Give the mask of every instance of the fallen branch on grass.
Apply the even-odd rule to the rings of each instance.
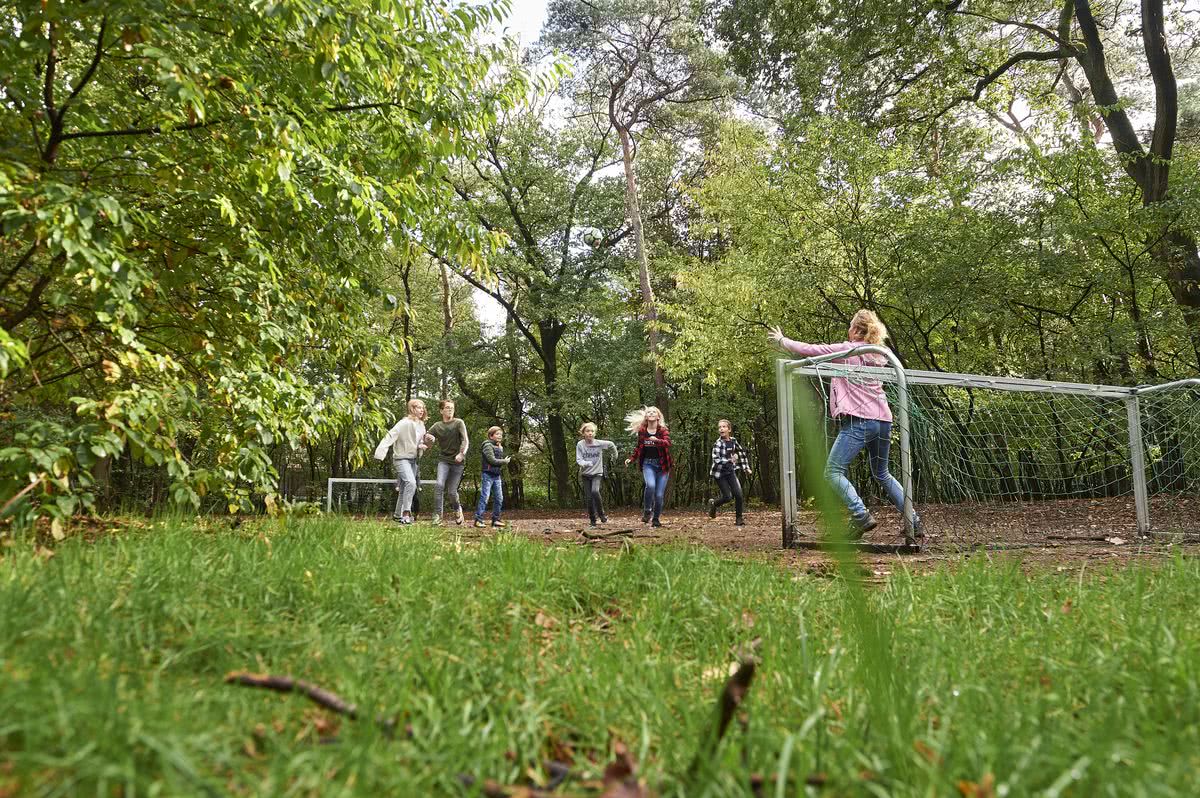
[[[565,763],[551,760],[543,763],[543,767],[548,777],[547,783],[540,788],[531,782],[529,786],[504,786],[491,779],[484,780],[480,786],[480,793],[487,798],[551,798],[553,791],[563,784],[570,775],[570,767]],[[468,789],[476,784],[477,780],[473,775],[463,773],[458,775],[458,782]]]
[[[631,537],[636,535],[635,529],[623,529],[600,533],[595,533],[584,530],[580,530],[580,534],[585,538],[589,540],[604,540],[622,536]]]
[[[738,708],[746,697],[756,669],[756,661],[753,654],[757,647],[756,642],[751,644],[750,649],[742,658],[737,670],[726,680],[718,700],[715,712],[715,722],[705,733],[695,756],[689,768],[689,776],[695,776],[704,764],[711,763],[717,747],[724,736]]]
[[[320,706],[336,713],[347,716],[353,719],[357,719],[357,707],[334,693],[311,683],[288,676],[279,676],[268,674],[257,674],[244,671],[235,671],[227,674],[224,679],[226,683],[266,689],[285,693],[298,692]]]
[[[614,743],[614,759],[605,769],[602,782],[604,789],[601,798],[650,798],[651,794],[647,789],[645,784],[636,777],[636,764],[623,742],[617,739]]]

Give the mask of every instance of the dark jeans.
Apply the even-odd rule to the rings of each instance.
[[[598,519],[606,521],[606,516],[603,510],[601,492],[603,481],[603,475],[581,475],[581,481],[585,505],[591,522],[595,523]]]
[[[721,473],[716,479],[721,495],[714,503],[714,509],[718,508],[732,500],[735,504],[736,516],[740,518],[743,514],[744,499],[742,487],[735,471],[728,473]]]

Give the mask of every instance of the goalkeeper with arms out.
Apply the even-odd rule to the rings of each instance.
[[[847,477],[848,466],[865,447],[869,456],[871,472],[903,517],[904,494],[901,486],[889,471],[889,456],[892,415],[881,383],[874,380],[850,380],[844,377],[835,377],[831,379],[830,414],[839,424],[839,431],[827,459],[825,474],[850,512],[856,533],[859,537],[877,527],[877,522],[866,508],[854,486]],[[787,352],[809,357],[846,352],[866,344],[882,345],[888,331],[874,312],[862,308],[851,320],[847,341],[833,344],[811,344],[787,339],[777,326],[768,335],[774,343]],[[866,354],[837,359],[833,362],[861,365],[882,366],[888,363],[882,355]],[[921,521],[914,509],[913,531],[916,538],[925,536]]]

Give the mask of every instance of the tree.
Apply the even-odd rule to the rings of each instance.
[[[868,118],[883,126],[923,125],[961,108],[1006,109],[1009,117],[1016,97],[1036,109],[1052,101],[1082,122],[1077,135],[1093,140],[1105,136],[1144,207],[1157,209],[1162,220],[1145,242],[1190,332],[1194,359],[1200,365],[1200,264],[1196,228],[1184,225],[1177,204],[1174,157],[1178,132],[1179,92],[1171,45],[1194,39],[1197,26],[1179,6],[1148,0],[1134,13],[1122,5],[1099,7],[1090,0],[1025,4],[954,2],[905,3],[883,0],[865,6],[830,6],[803,1],[780,3],[755,1],[718,4],[717,32],[728,42],[738,70],[772,91],[782,91],[806,112],[828,109]],[[1153,97],[1145,103],[1128,88],[1123,97],[1116,88],[1149,77]],[[1153,118],[1148,138],[1139,134],[1133,111],[1145,109]],[[1128,49],[1119,37],[1126,29],[1137,35],[1140,47]]]
[[[481,143],[483,159],[461,164],[452,181],[462,202],[461,215],[489,230],[506,232],[509,244],[488,262],[494,281],[457,259],[446,259],[456,273],[503,306],[510,323],[534,354],[542,373],[542,400],[546,416],[546,436],[556,499],[562,505],[570,500],[571,486],[563,403],[560,347],[570,328],[589,317],[588,305],[602,295],[616,263],[610,251],[630,233],[619,214],[619,197],[613,180],[599,177],[604,168],[615,164],[611,130],[588,119],[557,130],[546,121],[546,99],[504,119],[489,131]],[[588,245],[581,239],[584,229],[598,234]]]
[[[661,362],[657,305],[652,285],[635,165],[637,135],[647,128],[665,132],[681,120],[677,109],[694,104],[710,104],[729,95],[733,87],[720,56],[704,41],[697,18],[697,7],[682,0],[555,0],[550,5],[542,42],[547,46],[560,48],[573,57],[582,76],[575,87],[575,98],[582,111],[603,115],[618,135],[625,177],[625,203],[636,251],[650,358],[654,365],[657,404],[665,410],[668,404],[665,374]]]
[[[380,423],[378,340],[373,324],[387,310],[378,274],[360,266],[383,255],[392,236],[417,235],[426,245],[478,260],[494,240],[483,230],[445,224],[451,190],[442,180],[447,158],[470,153],[470,137],[527,90],[521,71],[493,72],[496,52],[475,37],[500,16],[495,6],[353,0],[326,14],[299,3],[180,3],[149,0],[110,0],[75,4],[20,2],[0,12],[1,139],[5,154],[0,174],[0,403],[10,409],[0,426],[0,512],[25,519],[50,513],[57,533],[65,516],[92,505],[93,469],[123,453],[165,470],[176,501],[195,505],[206,492],[220,493],[231,509],[247,508],[256,493],[273,502],[276,473],[268,450],[282,440],[291,449],[323,438],[352,421],[362,430]]]

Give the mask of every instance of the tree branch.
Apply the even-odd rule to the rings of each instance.
[[[1128,115],[1120,106],[1120,100],[1107,70],[1102,40],[1088,0],[1074,0],[1076,18],[1086,46],[1082,51],[1077,48],[1075,57],[1082,67],[1091,87],[1094,100],[1112,135],[1113,146],[1122,157],[1123,167],[1144,191],[1148,190],[1144,151]]]
[[[543,352],[540,344],[533,332],[517,313],[515,305],[504,297],[500,292],[487,286],[475,277],[469,270],[461,269],[454,263],[425,245],[426,251],[456,273],[460,277],[473,286],[496,300],[511,315],[515,324],[530,344],[539,358],[543,358]]]
[[[1166,194],[1170,165],[1177,128],[1178,106],[1178,89],[1167,44],[1162,0],[1142,0],[1141,9],[1143,45],[1148,65],[1155,87],[1155,120],[1150,149],[1151,158],[1148,167],[1151,188],[1150,199],[1162,199]]]
[[[1001,65],[977,81],[973,94],[969,99],[973,102],[978,101],[987,88],[1017,64],[1028,61],[1046,61],[1059,60],[1068,54],[1062,50],[1055,50],[1051,51],[1023,51],[1013,54]]]
[[[13,330],[26,319],[37,311],[41,304],[41,296],[45,289],[49,285],[53,278],[54,269],[52,264],[51,268],[37,279],[31,288],[24,305],[21,309],[10,315],[6,315],[0,323],[0,328],[7,332]]]
[[[993,17],[989,15],[961,9],[956,9],[951,13],[986,20],[997,24],[1016,27],[1035,32],[1049,39],[1068,54],[1073,54],[1074,49],[1068,38],[1047,28],[1037,24],[1018,20]]]
[[[107,28],[107,16],[101,19],[93,57],[86,71],[64,102],[59,112],[60,121],[68,105],[75,99],[91,80],[102,58],[104,52],[103,41]]]

